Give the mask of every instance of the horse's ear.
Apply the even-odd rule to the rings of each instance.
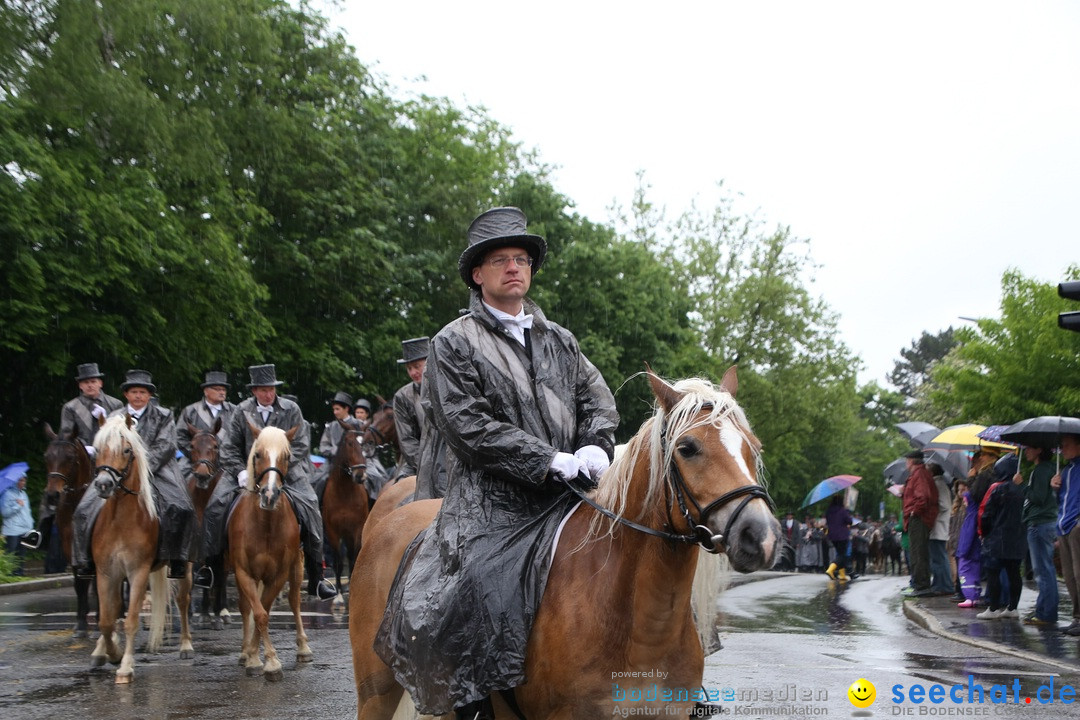
[[[221,429],[222,423],[222,418],[220,413],[215,419],[211,432],[213,435],[217,435]]]
[[[721,389],[726,391],[734,398],[736,395],[738,387],[737,372],[737,365],[732,365],[725,373],[721,382]]]
[[[44,425],[44,433],[46,437],[49,441],[57,440],[57,436],[47,421]]]
[[[301,425],[296,425],[289,429],[285,434],[290,443],[291,443],[301,427]]]
[[[187,427],[188,429],[189,435],[193,436],[199,433],[199,429],[190,422],[186,422]]]
[[[127,428],[130,429],[135,425],[135,421],[132,415],[129,413],[125,415],[125,423]],[[99,425],[103,426],[105,421],[103,415],[99,420]]]
[[[65,439],[70,441],[74,441],[78,436],[78,428],[74,426],[69,430],[67,437]]]
[[[380,410],[382,407],[387,405],[387,401],[381,395],[377,394],[375,395]]]
[[[681,399],[682,395],[673,387],[667,383],[649,369],[647,373],[652,390],[654,395],[660,403],[665,412],[670,412]]]
[[[99,429],[105,425],[107,416],[104,412],[98,416],[98,425]],[[128,415],[129,428],[130,427],[130,423],[132,419],[130,415]]]
[[[347,432],[351,430],[355,430],[358,428],[354,423],[354,418],[348,418],[342,419],[337,419],[336,422]]]
[[[254,437],[258,437],[261,431],[261,429],[254,424],[250,418],[247,418],[247,422],[250,429]]]

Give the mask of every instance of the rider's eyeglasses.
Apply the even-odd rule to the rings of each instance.
[[[533,258],[528,255],[520,255],[516,256],[498,256],[493,258],[489,258],[485,263],[495,268],[501,269],[507,266],[508,262],[513,261],[515,265],[519,268],[531,267],[533,263]]]

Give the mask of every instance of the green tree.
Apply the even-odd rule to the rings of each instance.
[[[1068,302],[1057,296],[1055,284],[1042,283],[1010,269],[1002,277],[1001,317],[980,319],[975,328],[962,328],[957,331],[958,344],[946,360],[935,367],[931,372],[932,387],[927,398],[932,407],[947,413],[951,422],[1010,423],[1029,417],[1045,415],[1080,416],[1080,335],[1061,330],[1056,323],[1057,313],[1068,309]],[[1066,279],[1080,279],[1080,266],[1072,265],[1064,273]]]
[[[956,345],[955,333],[952,327],[937,334],[931,334],[924,331],[918,340],[914,340],[910,348],[901,349],[901,358],[895,362],[894,368],[887,377],[890,383],[912,402],[918,396],[920,387],[929,377],[934,364],[943,359]]]

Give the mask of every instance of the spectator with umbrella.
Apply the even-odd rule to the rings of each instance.
[[[13,477],[15,481],[0,492],[0,511],[3,519],[2,532],[5,538],[7,553],[16,558],[17,564],[12,574],[18,576],[23,575],[23,563],[25,556],[24,538],[34,531],[34,527],[28,495],[25,490],[27,479],[25,473],[27,463],[18,463],[3,470],[5,478],[0,481],[7,485]]]
[[[833,496],[825,515],[828,532],[828,538],[836,552],[835,562],[830,563],[825,572],[833,581],[837,579],[836,573],[839,565],[839,582],[845,582],[849,580],[848,573],[850,566],[850,545],[852,517],[848,509],[844,507],[842,495],[837,494]]]
[[[1072,623],[1063,631],[1072,636],[1080,636],[1080,526],[1077,521],[1080,517],[1080,434],[1066,434],[1061,437],[1061,457],[1068,462],[1051,480],[1051,486],[1059,492],[1058,533],[1061,537],[1062,570],[1068,592],[1072,601]]]
[[[1020,565],[1026,550],[1025,530],[1022,519],[1024,500],[1023,492],[1012,480],[1017,467],[1017,458],[1011,454],[994,464],[995,481],[987,493],[979,512],[979,528],[982,536],[983,556],[983,565],[987,578],[987,596],[989,607],[976,616],[981,619],[1019,618],[1017,607],[1022,589]],[[1007,591],[1003,593],[1001,577],[1004,572],[1008,584]]]
[[[948,595],[953,593],[953,582],[947,547],[952,506],[951,490],[945,479],[943,467],[934,463],[928,463],[927,467],[933,478],[938,497],[938,512],[929,536],[929,547],[932,582],[932,590],[935,595]]]
[[[1038,589],[1035,611],[1023,619],[1026,624],[1041,626],[1057,626],[1059,596],[1056,572],[1053,560],[1057,528],[1058,501],[1050,482],[1055,473],[1051,449],[1029,446],[1023,449],[1024,459],[1035,464],[1026,481],[1019,471],[1014,475],[1013,482],[1020,488],[1025,500],[1022,517],[1026,530],[1029,553]]]
[[[914,450],[905,455],[908,462],[909,477],[904,487],[903,500],[903,526],[909,537],[910,565],[912,577],[911,597],[924,597],[932,595],[930,570],[929,537],[938,513],[938,492],[931,474],[925,465],[922,451]]]

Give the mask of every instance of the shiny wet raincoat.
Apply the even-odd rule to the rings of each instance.
[[[613,396],[597,369],[582,355],[571,332],[546,320],[536,305],[526,299],[525,311],[534,315],[530,353],[487,311],[474,291],[469,313],[446,326],[432,341],[424,382],[433,419],[447,445],[447,491],[441,510],[430,528],[408,549],[390,595],[388,608],[374,646],[424,713],[439,714],[523,682],[527,640],[545,587],[552,540],[560,520],[578,499],[547,473],[557,451],[572,452],[586,445],[598,445],[611,455],[618,417]]]

